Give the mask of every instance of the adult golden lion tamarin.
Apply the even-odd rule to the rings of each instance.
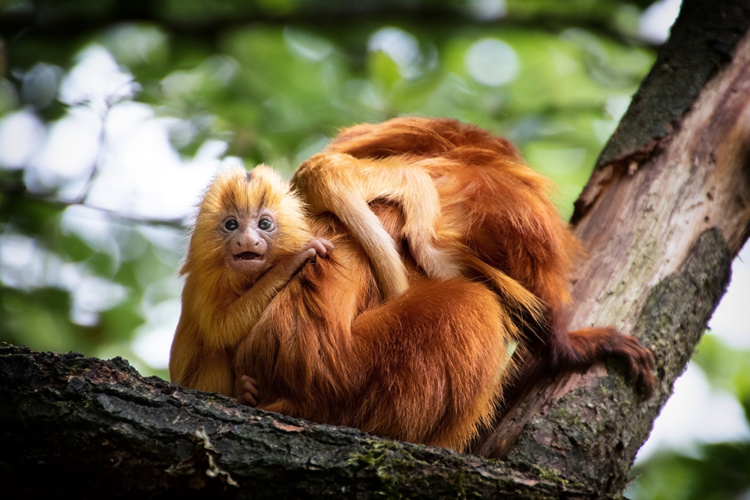
[[[453,120],[405,117],[378,124],[362,124],[343,130],[322,153],[305,162],[294,175],[293,185],[300,191],[313,213],[335,212],[367,252],[386,297],[396,296],[404,290],[405,272],[397,253],[390,249],[401,238],[423,273],[432,278],[444,278],[460,274],[493,286],[519,325],[525,327],[525,343],[535,342],[534,350],[542,349],[554,366],[581,370],[609,355],[623,358],[644,393],[650,393],[653,382],[651,355],[632,337],[621,335],[613,328],[589,328],[568,332],[564,312],[571,299],[567,277],[574,259],[580,252],[580,245],[559,216],[547,193],[550,181],[528,167],[510,143],[479,128]],[[367,203],[377,200],[399,204],[404,220],[398,232],[388,235],[368,213]]]

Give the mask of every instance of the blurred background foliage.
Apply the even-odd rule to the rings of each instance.
[[[264,161],[288,176],[302,160],[322,149],[340,127],[407,114],[455,117],[511,138],[531,165],[554,180],[557,190],[551,195],[566,219],[601,150],[649,68],[663,39],[647,30],[645,12],[665,7],[652,1],[532,0],[362,0],[355,2],[332,0],[160,0],[137,2],[62,0],[0,0],[0,317],[0,339],[39,350],[76,351],[99,357],[124,356],[143,373],[166,377],[167,354],[179,312],[180,281],[177,274],[185,245],[185,229],[204,185],[222,164],[242,162],[248,167]],[[734,471],[750,471],[748,443],[698,445],[690,452],[657,454],[640,465],[641,478],[628,494],[640,498],[734,498],[749,487],[748,473],[733,477]],[[750,407],[750,356],[707,337],[696,360],[714,386],[739,398],[746,415]]]

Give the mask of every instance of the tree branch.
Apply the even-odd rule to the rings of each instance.
[[[219,497],[246,498],[353,497],[460,498],[474,496],[488,498],[528,498],[549,497],[604,498],[594,490],[559,479],[552,473],[530,465],[514,471],[503,464],[445,450],[374,438],[353,429],[319,425],[238,405],[234,400],[219,395],[183,389],[155,377],[143,378],[120,357],[107,362],[75,354],[38,353],[8,345],[0,347],[0,472],[4,493],[16,498],[47,498],[57,495],[85,498],[157,498],[208,493]]]

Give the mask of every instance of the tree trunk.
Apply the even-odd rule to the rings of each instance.
[[[0,476],[6,492],[43,497],[58,493],[87,497],[127,497],[192,495],[207,492],[234,497],[370,496],[480,496],[505,498],[618,496],[623,489],[634,457],[678,375],[682,372],[728,282],[731,262],[750,232],[750,36],[750,8],[728,1],[686,0],[671,37],[604,152],[576,207],[573,223],[588,252],[573,278],[576,309],[571,312],[571,328],[612,325],[641,339],[655,353],[658,381],[654,397],[643,402],[614,362],[582,374],[546,374],[543,363],[529,365],[543,380],[504,412],[494,431],[486,434],[476,450],[488,456],[504,456],[504,462],[370,437],[354,430],[314,424],[243,407],[224,397],[182,389],[155,378],[143,379],[121,360],[106,362],[76,356],[33,353],[21,348],[0,347]]]

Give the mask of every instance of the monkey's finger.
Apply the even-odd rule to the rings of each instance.
[[[305,264],[308,261],[314,261],[318,254],[316,250],[309,243],[307,248],[302,250],[294,256],[293,256],[288,265],[291,272],[295,271]]]
[[[329,251],[333,250],[335,247],[333,243],[323,238],[318,238],[318,241],[322,243],[328,252]]]
[[[241,375],[240,381],[242,388],[242,403],[247,404],[253,406],[257,405],[259,393],[257,380],[246,375]]]
[[[248,392],[244,392],[246,393],[243,393],[243,404],[253,406],[253,407],[257,406],[258,401],[257,400],[257,396],[255,396]]]
[[[240,378],[241,385],[243,386],[244,390],[250,390],[250,388],[256,388],[257,386],[257,380],[247,375],[242,375]],[[257,394],[257,389],[256,392]]]
[[[245,390],[250,393],[256,398],[257,398],[259,394],[258,385],[257,380],[249,377],[248,376],[248,380],[245,383]]]
[[[321,238],[317,238],[310,242],[310,246],[315,250],[316,254],[322,256],[326,256],[328,252],[333,248],[333,245],[328,241]]]

